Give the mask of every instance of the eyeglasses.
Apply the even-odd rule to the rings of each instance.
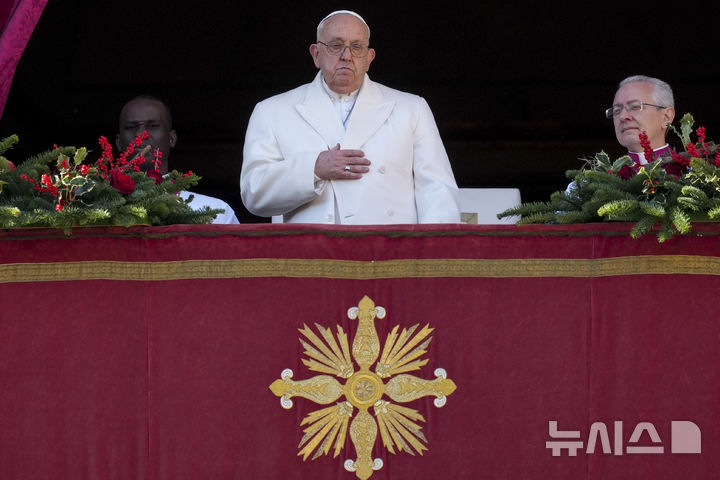
[[[324,45],[329,55],[339,56],[344,53],[345,49],[349,49],[350,52],[353,57],[360,58],[364,57],[368,54],[369,50],[369,46],[357,43],[349,45],[339,42],[332,42],[328,44],[318,41],[317,43]]]
[[[655,107],[660,109],[669,108],[662,106],[647,103],[640,101],[631,101],[624,105],[616,105],[606,110],[605,114],[608,119],[611,119],[615,117],[620,115],[625,108],[628,112],[628,113],[633,114],[644,110],[644,106],[648,106]]]

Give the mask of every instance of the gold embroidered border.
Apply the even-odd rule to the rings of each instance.
[[[563,277],[588,278],[625,275],[670,274],[720,275],[720,258],[706,256],[669,255],[665,256],[639,256],[596,259],[401,259],[381,261],[362,261],[319,259],[288,259],[266,258],[219,260],[191,260],[171,262],[128,262],[104,261],[0,264],[0,283],[93,280],[146,281],[267,277],[320,278],[363,280],[367,279],[464,277],[473,278],[518,278]]]

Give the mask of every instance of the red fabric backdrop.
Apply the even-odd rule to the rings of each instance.
[[[17,231],[0,235],[0,479],[54,478],[66,479],[261,479],[356,478],[341,465],[355,454],[349,438],[340,456],[303,460],[297,455],[304,416],[320,406],[298,397],[287,411],[268,387],[288,367],[297,381],[317,375],[302,364],[298,328],[341,325],[352,341],[358,324],[345,313],[366,294],[387,311],[387,318],[375,321],[381,343],[394,325],[430,324],[434,329],[425,367],[413,374],[431,380],[434,368],[443,367],[458,387],[438,409],[429,396],[404,405],[421,412],[428,450],[422,455],[390,454],[378,439],[372,454],[385,462],[371,479],[492,478],[614,479],[631,478],[717,478],[720,474],[720,326],[713,308],[720,284],[718,228],[708,226],[701,236],[675,239],[660,246],[653,237],[631,240],[625,225],[556,227],[413,226],[378,228],[247,225],[82,230],[69,237],[49,231]],[[548,423],[554,419],[560,430],[579,430],[585,448],[591,423],[606,423],[613,446],[613,421],[623,421],[624,448],[638,422],[652,422],[666,451],[658,455],[620,455],[578,452],[578,456],[552,456]],[[671,454],[671,421],[692,421],[702,430],[702,454]],[[654,445],[646,434],[638,445]]]
[[[48,0],[1,0],[0,5],[0,60],[0,118],[2,114],[16,68],[18,62],[41,14]]]

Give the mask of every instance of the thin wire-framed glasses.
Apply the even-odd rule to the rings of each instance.
[[[346,48],[348,49],[353,57],[360,58],[364,57],[368,54],[369,50],[369,46],[361,44],[354,43],[349,45],[339,42],[335,42],[325,43],[321,41],[317,41],[317,43],[324,45],[327,51],[330,55],[339,56],[343,54]]]
[[[620,115],[625,108],[629,113],[633,114],[644,110],[644,106],[648,106],[655,107],[661,109],[668,108],[668,107],[652,104],[640,101],[631,101],[624,105],[614,105],[613,107],[606,109],[605,114],[608,119],[611,119],[615,117]]]

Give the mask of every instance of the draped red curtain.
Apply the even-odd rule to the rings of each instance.
[[[3,28],[0,32],[0,117],[2,115],[16,67],[39,18],[48,0],[0,0],[0,24]]]

